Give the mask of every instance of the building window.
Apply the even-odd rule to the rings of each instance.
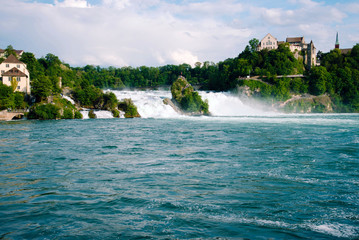
[[[8,79],[10,83],[11,81],[11,77],[9,75]]]
[[[9,68],[9,64],[6,64],[6,67]]]
[[[20,65],[17,65],[17,68],[20,68]]]
[[[20,89],[20,86],[17,86],[17,89]]]
[[[1,74],[2,74],[6,71],[3,70],[1,70]]]
[[[21,78],[19,77],[17,77],[17,81],[20,82],[21,80]]]

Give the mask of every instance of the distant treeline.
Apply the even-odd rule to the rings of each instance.
[[[302,62],[295,59],[293,55],[287,47],[281,47],[275,51],[269,51],[265,50],[258,52],[255,51],[248,46],[238,57],[225,60],[216,64],[212,62],[196,63],[194,67],[188,64],[174,65],[167,65],[159,67],[149,67],[143,66],[134,68],[130,67],[115,68],[115,67],[102,68],[89,65],[81,68],[69,68],[62,76],[63,84],[71,86],[76,84],[76,77],[86,81],[100,88],[110,88],[119,89],[127,87],[132,88],[158,87],[165,86],[170,86],[177,78],[180,75],[184,76],[191,85],[200,85],[203,89],[210,90],[223,91],[231,89],[237,84],[238,77],[250,75],[279,75],[303,73],[304,69]]]
[[[337,49],[325,54],[319,53],[321,65],[310,69],[305,69],[301,58],[296,59],[286,44],[280,45],[278,49],[269,51],[268,50],[256,51],[256,46],[251,40],[249,45],[237,57],[227,59],[218,63],[207,62],[197,63],[193,67],[189,64],[169,65],[158,67],[123,67],[119,68],[111,67],[103,68],[98,66],[72,67],[64,63],[56,56],[52,54],[48,54],[44,57],[36,59],[33,53],[27,52],[23,53],[20,60],[27,64],[30,73],[32,94],[38,102],[53,94],[61,93],[61,87],[69,87],[74,90],[74,95],[81,102],[88,106],[95,106],[102,89],[145,88],[154,88],[171,85],[182,74],[191,85],[200,85],[203,90],[225,91],[233,89],[240,85],[248,85],[254,88],[258,88],[263,97],[270,97],[280,100],[286,100],[294,93],[298,94],[309,93],[316,95],[327,93],[334,99],[336,103],[347,105],[340,111],[359,111],[359,44],[355,45],[349,54],[343,55]],[[305,74],[307,78],[298,79],[276,78],[277,75],[289,75],[292,74]],[[268,84],[259,81],[255,82],[240,79],[249,75],[261,76]],[[61,79],[62,86],[58,85]]]

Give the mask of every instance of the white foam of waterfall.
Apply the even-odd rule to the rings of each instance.
[[[254,106],[247,104],[243,103],[243,101],[236,95],[230,93],[224,92],[210,92],[198,91],[203,100],[208,100],[210,113],[214,116],[261,116],[265,115],[272,114],[271,112],[267,112],[263,111],[262,106]]]
[[[110,111],[102,110],[95,110],[94,112],[97,118],[100,119],[113,118],[113,116],[111,112]],[[83,119],[89,119],[89,116],[88,115],[90,110],[89,109],[85,109],[85,110],[80,111],[83,116]]]
[[[74,105],[75,104],[74,100],[69,97],[65,95],[62,96],[62,97],[67,100],[69,101]]]
[[[144,118],[178,118],[183,116],[174,111],[171,106],[163,104],[163,99],[172,97],[170,91],[159,90],[137,91],[121,91],[111,90],[119,100],[127,98],[131,99],[137,107],[140,115]],[[259,108],[258,106],[254,107],[244,104],[238,96],[225,92],[212,92],[198,91],[204,100],[208,100],[210,113],[214,116],[261,116],[271,114],[270,112],[266,112]]]
[[[136,106],[138,111],[142,118],[178,118],[182,116],[176,112],[172,107],[163,103],[164,98],[171,98],[171,94],[170,91],[153,90],[143,91],[120,91],[112,90],[112,91],[120,101],[126,98],[131,98]]]

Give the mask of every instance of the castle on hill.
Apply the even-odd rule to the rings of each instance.
[[[302,56],[304,64],[308,66],[310,68],[317,65],[316,54],[316,49],[312,40],[310,43],[306,43],[304,37],[288,37],[287,36],[286,41],[279,41],[273,36],[269,33],[259,42],[257,49],[257,52],[261,50],[266,49],[270,50],[277,49],[279,45],[284,44],[289,44],[289,48],[296,58],[298,59]]]

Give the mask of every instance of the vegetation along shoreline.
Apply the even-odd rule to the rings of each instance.
[[[80,110],[84,108],[111,111],[114,117],[123,116],[129,118],[140,117],[136,107],[131,99],[117,99],[114,93],[105,92],[101,89],[146,89],[171,88],[172,96],[171,105],[180,108],[182,112],[188,115],[209,115],[208,102],[203,101],[194,89],[213,91],[229,91],[262,101],[284,112],[293,113],[359,113],[359,44],[348,50],[342,51],[336,48],[327,53],[318,53],[317,58],[312,65],[308,65],[305,51],[293,51],[291,43],[281,43],[274,49],[263,48],[262,43],[256,39],[252,39],[243,51],[236,57],[227,59],[218,63],[207,62],[201,63],[197,62],[193,68],[190,64],[172,65],[167,65],[159,67],[123,67],[119,68],[111,67],[104,68],[97,66],[73,67],[63,62],[56,56],[50,53],[43,57],[36,59],[33,53],[15,50],[11,45],[1,51],[0,60],[0,120],[7,120],[25,115],[29,119],[79,119],[83,118]],[[73,103],[63,97],[63,95],[73,99]],[[182,96],[180,91],[188,95]]]

